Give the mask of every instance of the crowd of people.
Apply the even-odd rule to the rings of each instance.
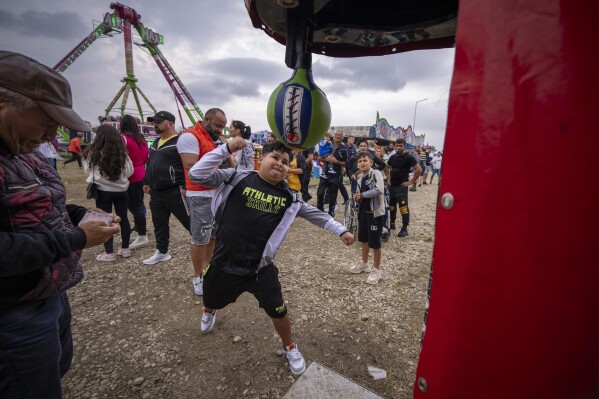
[[[368,272],[367,284],[377,284],[381,277],[381,238],[384,216],[389,218],[393,230],[398,208],[403,220],[398,236],[407,237],[409,224],[408,187],[427,183],[427,174],[440,176],[442,154],[422,151],[418,158],[405,150],[405,140],[397,140],[390,152],[373,147],[364,139],[346,138],[341,130],[326,138],[317,149],[291,150],[270,135],[263,147],[259,167],[255,167],[251,128],[241,121],[233,119],[227,129],[227,116],[221,108],[209,108],[203,120],[180,134],[175,131],[176,116],[163,110],[148,118],[158,136],[149,147],[134,117],[123,115],[118,129],[109,123],[98,127],[94,139],[83,151],[78,135],[72,133],[68,148],[72,158],[62,164],[77,162],[86,175],[88,198],[95,200],[95,208],[90,209],[67,203],[64,185],[56,168],[56,135],[59,124],[76,132],[90,129],[72,109],[70,86],[63,76],[29,57],[0,50],[0,188],[0,249],[4,254],[0,267],[0,397],[61,397],[60,379],[69,369],[73,352],[67,290],[82,280],[81,250],[103,243],[104,251],[95,258],[102,263],[130,257],[133,250],[149,245],[145,194],[149,194],[149,208],[155,236],[155,252],[142,263],[149,266],[170,260],[170,219],[171,213],[190,234],[190,253],[193,269],[192,287],[195,294],[203,297],[200,331],[207,334],[214,329],[217,312],[236,300],[243,292],[250,292],[271,319],[293,374],[301,375],[307,366],[292,336],[290,320],[273,258],[297,215],[337,236],[345,246],[354,243],[354,236],[335,218],[338,191],[347,207],[351,197],[359,206],[358,238],[362,258],[349,268],[350,273]],[[322,167],[314,205],[308,188],[316,159]],[[113,236],[120,231],[120,245],[115,253]],[[373,251],[373,267],[368,266],[368,252]],[[350,192],[343,181],[348,177]]]

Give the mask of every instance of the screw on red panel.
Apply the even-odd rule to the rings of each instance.
[[[419,377],[418,380],[418,387],[422,392],[426,392],[428,388],[428,385],[426,381],[423,377]]]
[[[441,200],[441,205],[443,208],[447,210],[451,209],[454,203],[454,198],[452,194],[450,193],[446,193],[442,195]]]

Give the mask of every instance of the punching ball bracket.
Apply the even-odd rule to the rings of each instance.
[[[312,60],[311,45],[312,47],[313,31],[314,25],[311,19],[313,15],[313,1],[309,0],[300,1],[298,7],[287,9],[287,33],[285,63],[290,69],[305,68],[311,71]]]

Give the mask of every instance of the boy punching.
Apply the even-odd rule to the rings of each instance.
[[[352,245],[354,238],[343,225],[335,221],[329,215],[302,201],[300,196],[291,190],[285,182],[290,160],[290,150],[278,141],[265,145],[262,152],[263,158],[259,171],[236,171],[232,169],[215,169],[228,157],[245,146],[245,140],[236,138],[208,153],[189,170],[190,180],[202,185],[217,187],[212,204],[217,229],[215,251],[204,276],[204,306],[201,324],[201,333],[207,333],[214,327],[217,311],[234,302],[244,292],[251,292],[271,319],[275,329],[282,341],[291,372],[295,375],[303,374],[306,367],[304,359],[292,338],[290,321],[278,277],[278,270],[274,263],[275,255],[296,216],[302,217],[314,224],[338,236],[345,245]]]

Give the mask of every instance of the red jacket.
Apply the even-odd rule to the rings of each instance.
[[[186,133],[190,133],[195,136],[199,143],[200,153],[198,157],[198,160],[202,158],[204,154],[209,152],[216,148],[216,145],[208,133],[203,127],[200,120],[196,125],[191,128],[186,130]],[[214,187],[208,187],[204,186],[194,183],[190,180],[188,175],[189,169],[184,167],[185,176],[186,182],[186,189],[193,191],[203,191],[212,190]]]
[[[67,150],[69,152],[77,153],[81,153],[80,139],[78,137],[74,137],[76,138],[71,139],[68,145]]]

